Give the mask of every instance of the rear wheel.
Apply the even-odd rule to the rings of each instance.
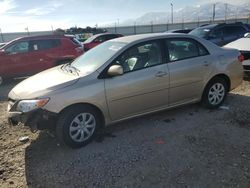
[[[218,77],[216,78],[215,78],[208,83],[203,93],[202,100],[202,104],[206,107],[211,109],[216,108],[218,108],[224,101],[227,95],[229,88],[228,90],[228,85],[225,79]]]
[[[96,110],[90,106],[80,106],[80,105],[68,109],[63,112],[59,117],[56,128],[56,132],[57,136],[60,141],[61,142],[73,148],[78,148],[84,146],[90,142],[96,134],[97,130],[101,125],[101,118]]]

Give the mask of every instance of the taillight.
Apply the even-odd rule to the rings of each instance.
[[[244,61],[244,57],[241,53],[238,57],[239,62],[243,62]]]

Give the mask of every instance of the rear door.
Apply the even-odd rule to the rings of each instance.
[[[168,106],[169,78],[168,70],[167,65],[163,60],[162,56],[161,45],[159,41],[151,41],[139,44],[135,46],[130,48],[114,61],[113,64],[119,64],[123,66],[124,71],[123,75],[105,79],[106,96],[110,114],[112,119],[116,120],[124,118]]]
[[[166,39],[167,52],[169,61],[168,66],[170,74],[170,82],[169,105],[173,106],[189,102],[193,100],[199,99],[203,88],[204,82],[212,70],[212,66],[213,58],[209,54],[209,53],[205,47],[196,41],[192,39],[180,38],[176,38],[172,39]]]
[[[32,66],[30,71],[34,73],[36,73],[47,69],[52,67],[56,65],[56,61],[58,61],[61,55],[61,51],[60,46],[61,44],[60,39],[40,39],[38,40],[32,40],[30,43],[30,57],[32,60]]]

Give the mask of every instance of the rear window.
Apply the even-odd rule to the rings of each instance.
[[[243,35],[247,32],[244,28],[245,27],[239,26],[228,26],[223,29],[225,30],[223,30],[225,35],[228,36]]]
[[[75,45],[82,46],[81,42],[76,38],[72,37],[70,37],[71,40]]]
[[[208,28],[197,28],[195,29],[190,32],[188,33],[190,34],[201,38],[205,38],[209,35],[208,34],[211,30]]]

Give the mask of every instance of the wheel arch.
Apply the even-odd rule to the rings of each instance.
[[[203,93],[208,84],[214,80],[214,79],[218,78],[222,78],[226,81],[227,85],[228,89],[227,87],[228,91],[230,91],[231,85],[231,81],[228,75],[224,74],[225,73],[222,73],[215,75],[211,78],[210,79],[206,84],[203,90]]]
[[[102,124],[101,125],[103,128],[105,125],[105,118],[103,113],[100,108],[95,105],[88,103],[74,103],[76,104],[72,104],[62,109],[58,114],[59,115],[66,111],[67,110],[74,107],[78,107],[87,106],[94,109],[95,111],[96,109],[96,112],[100,115]]]

